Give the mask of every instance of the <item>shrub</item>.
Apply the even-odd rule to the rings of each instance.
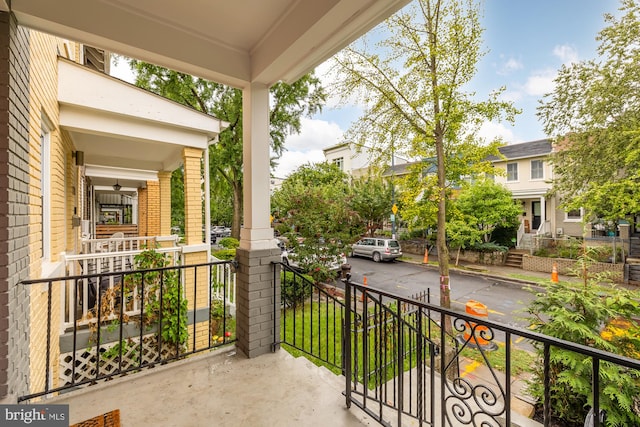
[[[137,273],[127,276],[125,284],[128,289],[139,288],[144,291],[144,305],[145,313],[144,324],[162,323],[161,333],[163,341],[167,343],[181,345],[185,344],[188,338],[187,321],[187,301],[180,280],[178,270],[174,269],[160,271],[154,271],[143,273]],[[134,257],[136,270],[155,269],[169,266],[170,262],[167,256],[152,249],[142,252]]]
[[[497,226],[491,234],[491,240],[497,244],[508,247],[515,247],[515,242],[512,237],[517,233],[518,226],[511,226],[507,227],[503,226]]]
[[[297,274],[287,271],[281,271],[280,277],[281,279],[281,300],[285,307],[290,307],[303,302],[312,295],[313,280],[311,276]]]
[[[503,246],[493,242],[487,242],[485,243],[479,243],[474,245],[471,249],[475,251],[484,253],[493,252],[508,252],[508,246]]]
[[[545,292],[536,293],[536,298],[526,310],[531,325],[538,332],[565,340],[634,358],[640,350],[640,341],[637,337],[640,330],[636,316],[640,307],[638,293],[622,289],[607,293],[599,284],[607,280],[603,274],[584,278],[584,285],[575,289],[564,283],[550,283]],[[581,426],[592,402],[592,358],[557,347],[552,347],[550,355],[550,379],[551,411],[554,418],[559,418],[570,426]],[[607,414],[607,426],[623,426],[640,425],[640,414],[637,409],[640,404],[640,372],[627,369],[608,362],[600,362],[600,406]],[[544,390],[543,383],[544,375],[542,363],[534,364],[533,377],[529,383],[529,392],[542,402]],[[619,335],[603,333],[603,326],[614,322],[626,322],[629,326],[628,333]],[[585,252],[578,262],[586,266],[591,262]],[[538,344],[537,349],[538,356],[542,356],[543,348]]]
[[[543,257],[554,257],[555,255],[551,253],[549,249],[545,248],[542,248],[535,250],[533,254],[534,256]]]
[[[221,239],[218,242],[219,245],[226,249],[235,249],[239,247],[239,241],[236,239],[232,237],[225,237]]]
[[[234,259],[236,255],[236,250],[235,248],[233,249],[224,249],[213,252],[212,255],[217,258],[217,259],[226,261]]]

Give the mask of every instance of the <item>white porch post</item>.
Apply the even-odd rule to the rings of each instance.
[[[237,251],[238,270],[237,275],[237,318],[236,329],[239,349],[249,357],[254,357],[274,350],[273,343],[279,339],[280,320],[279,311],[274,308],[279,306],[279,278],[274,288],[273,279],[276,266],[271,263],[280,260],[280,251],[273,239],[273,231],[270,225],[270,202],[269,183],[270,179],[269,88],[264,84],[252,83],[243,90],[243,182],[244,226],[241,230],[240,246]]]
[[[270,213],[270,194],[269,190],[270,174],[270,153],[269,116],[269,88],[265,85],[253,83],[243,90],[243,160],[244,186],[243,190],[244,218],[244,226],[241,230],[241,238],[240,247],[248,250],[273,248],[273,230],[270,225],[269,217]]]
[[[547,232],[546,227],[546,200],[544,195],[542,195],[541,197],[540,195],[541,213],[541,224],[543,224],[544,225],[543,230],[545,233]],[[548,230],[551,231],[553,230]]]

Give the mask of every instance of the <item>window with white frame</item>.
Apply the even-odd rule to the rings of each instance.
[[[518,164],[516,163],[508,163],[507,166],[507,181],[518,181]]]
[[[531,179],[534,180],[544,179],[544,164],[542,160],[532,160],[531,163]]]
[[[565,221],[569,221],[570,222],[572,221],[577,222],[582,220],[583,216],[583,210],[581,207],[580,209],[576,209],[572,210],[566,212],[566,216]]]
[[[342,172],[344,169],[344,161],[343,157],[341,157],[333,160],[333,164],[335,164]]]
[[[51,202],[50,179],[51,175],[50,152],[50,132],[44,121],[41,129],[40,142],[40,156],[41,174],[40,178],[41,200],[41,241],[42,259],[45,261],[51,261]]]

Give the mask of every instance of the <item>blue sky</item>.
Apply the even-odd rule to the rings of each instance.
[[[483,43],[487,53],[478,65],[478,71],[472,83],[472,89],[481,97],[502,86],[506,86],[505,98],[510,100],[523,112],[517,117],[514,127],[507,123],[499,124],[486,124],[482,130],[483,136],[489,138],[499,135],[508,143],[517,143],[546,138],[535,114],[537,105],[542,96],[553,89],[552,81],[562,64],[596,58],[597,34],[604,26],[603,13],[617,14],[620,3],[616,0],[484,0],[482,24],[484,28]],[[304,120],[301,134],[290,136],[286,144],[287,150],[274,174],[279,177],[284,177],[303,163],[325,160],[321,149],[343,142],[342,135],[361,111],[356,105],[343,108],[325,108],[322,114]],[[322,74],[322,65],[317,71]]]

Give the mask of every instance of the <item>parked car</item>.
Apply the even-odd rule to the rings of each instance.
[[[373,238],[364,238],[352,245],[352,256],[360,256],[372,258],[374,262],[386,261],[392,261],[403,255],[400,244],[397,240],[393,239],[372,237]]]
[[[215,243],[217,239],[231,236],[231,229],[228,227],[217,225],[211,227],[211,241]]]

